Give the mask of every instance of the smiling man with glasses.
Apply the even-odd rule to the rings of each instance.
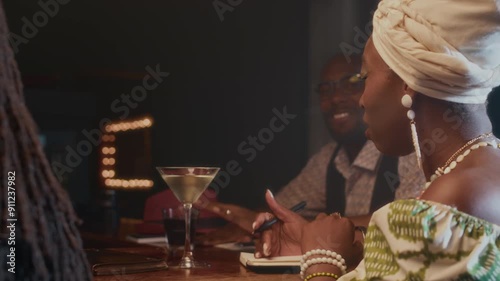
[[[363,111],[359,105],[359,101],[364,89],[364,79],[360,74],[361,57],[353,57],[349,64],[343,55],[337,55],[328,61],[324,67],[321,76],[321,82],[314,88],[318,96],[325,123],[333,140],[321,148],[319,152],[312,156],[302,171],[276,194],[276,200],[288,208],[303,200],[308,204],[300,214],[307,219],[312,219],[321,212],[337,212],[344,216],[349,216],[357,226],[366,226],[373,211],[395,199],[412,198],[418,196],[425,182],[423,174],[419,169],[413,155],[397,158],[383,156],[376,148],[372,142],[367,140],[364,133],[366,128],[363,121]],[[232,241],[244,241],[249,239],[256,212],[236,205],[211,202],[204,207],[233,223],[205,237],[203,243],[214,244]],[[235,229],[237,224],[241,229]]]
[[[315,87],[315,91],[318,95],[324,120],[332,138],[331,142],[322,147],[309,161],[300,174],[287,185],[276,195],[277,201],[288,207],[302,200],[307,201],[308,205],[301,214],[307,218],[312,218],[320,212],[337,212],[343,215],[351,217],[358,225],[366,225],[372,212],[395,199],[412,198],[418,195],[424,183],[424,178],[412,156],[413,155],[397,158],[385,156],[378,151],[372,142],[367,140],[365,134],[365,125],[363,121],[363,111],[359,105],[359,101],[364,89],[364,78],[359,74],[361,65],[361,57],[353,57],[349,64],[343,55],[337,55],[328,61],[323,68],[320,83]]]

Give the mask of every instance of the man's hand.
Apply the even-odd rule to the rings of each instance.
[[[238,226],[249,234],[251,234],[253,230],[252,228],[252,224],[257,214],[257,212],[235,205],[231,204],[227,204],[216,202],[202,202],[204,203],[196,202],[195,207],[204,209],[208,211],[212,212],[218,215],[228,221]]]
[[[250,234],[235,224],[230,223],[213,231],[207,234],[197,237],[196,240],[199,243],[203,245],[210,246],[224,243],[235,242],[251,242],[252,238]]]

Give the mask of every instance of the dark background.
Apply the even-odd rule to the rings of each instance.
[[[122,216],[141,218],[145,198],[166,188],[153,166],[184,165],[210,165],[224,167],[233,159],[241,165],[242,173],[230,178],[230,183],[219,192],[219,200],[254,207],[261,205],[265,188],[277,190],[299,172],[312,152],[309,144],[316,139],[315,130],[311,130],[311,116],[317,113],[311,103],[311,72],[317,74],[319,61],[324,61],[338,50],[323,48],[320,59],[313,55],[323,46],[316,32],[322,17],[336,24],[324,26],[325,38],[352,38],[352,29],[356,24],[363,26],[376,1],[294,0],[246,0],[224,13],[222,22],[213,5],[214,1],[197,0],[183,1],[121,1],[71,0],[66,4],[58,4],[58,11],[24,43],[18,45],[16,57],[24,80],[27,104],[40,128],[49,161],[64,162],[66,146],[75,148],[79,142],[86,139],[82,132],[96,129],[103,118],[119,120],[123,112],[113,112],[110,105],[123,94],[130,95],[132,88],[141,84],[148,65],[170,74],[157,88],[148,92],[146,99],[130,110],[127,119],[150,114],[154,120],[151,135],[151,163],[146,164],[156,183],[150,191],[118,191],[118,206]],[[102,190],[98,173],[98,150],[95,146],[92,154],[83,158],[74,170],[63,175],[62,182],[82,217],[97,215]],[[261,150],[251,162],[237,150],[238,146],[250,136],[269,126],[274,109],[281,110],[297,116]],[[33,15],[43,10],[39,3],[59,3],[54,1],[4,1],[11,32],[23,37],[24,17],[33,24]],[[345,23],[350,14],[359,23]],[[497,94],[490,107],[500,104]],[[493,112],[495,121],[500,119],[498,112]],[[345,4],[355,8],[346,12]],[[144,149],[131,145],[130,150]]]
[[[95,130],[102,118],[119,119],[124,111],[113,112],[110,105],[124,93],[129,95],[133,87],[141,84],[148,65],[170,74],[157,89],[148,92],[147,98],[130,111],[128,118],[150,114],[154,120],[151,149],[153,160],[150,167],[156,181],[152,191],[118,192],[118,197],[135,203],[123,202],[127,207],[120,210],[122,216],[141,217],[145,197],[167,187],[153,168],[158,165],[210,165],[224,167],[229,160],[236,160],[241,164],[242,173],[230,178],[229,184],[219,193],[219,199],[253,207],[261,204],[265,189],[270,187],[276,190],[298,173],[306,160],[306,118],[308,82],[308,1],[244,1],[232,11],[224,13],[221,21],[211,1],[91,1],[72,0],[64,5],[59,4],[59,12],[25,44],[21,43],[16,57],[25,83],[27,104],[45,138],[46,150],[51,161],[64,161],[66,144],[76,149],[78,142],[86,139],[81,130]],[[96,207],[100,193],[97,166],[97,148],[70,173],[65,173],[63,183],[80,212]],[[269,125],[275,107],[281,112],[284,107],[297,117],[249,162],[237,150],[239,144]],[[6,1],[5,6],[11,32],[23,36],[23,16],[33,23],[33,15],[43,8],[35,1]]]

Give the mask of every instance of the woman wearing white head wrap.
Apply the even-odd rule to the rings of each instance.
[[[380,2],[373,21],[373,42],[378,52],[388,66],[414,90],[434,98],[460,103],[484,103],[492,88],[500,84],[500,23],[499,2],[494,0],[468,1],[444,0],[437,1],[429,0],[386,0]]]
[[[415,150],[421,157],[421,166],[428,180],[424,193],[417,199],[396,201],[381,208],[372,216],[364,245],[364,257],[355,269],[343,275],[346,263],[347,269],[355,267],[360,243],[354,238],[355,228],[350,221],[337,215],[331,216],[322,215],[302,229],[301,245],[304,255],[302,273],[306,280],[500,280],[500,220],[498,205],[500,201],[500,141],[491,134],[492,127],[486,112],[485,100],[492,88],[500,84],[500,1],[490,0],[382,0],[374,16],[374,32],[365,49],[361,78],[366,79],[365,90],[359,103],[365,110],[364,119],[368,127],[366,134],[384,154],[405,156]],[[273,231],[281,232],[293,223],[291,216],[273,203],[271,207],[283,222]],[[274,233],[263,233],[264,247],[279,247],[286,238],[286,234],[277,241],[270,240]]]

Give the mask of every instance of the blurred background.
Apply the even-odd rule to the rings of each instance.
[[[55,174],[68,192],[78,213],[87,223],[102,220],[106,210],[111,208],[121,217],[142,218],[146,198],[167,188],[153,167],[158,166],[202,165],[219,166],[224,170],[212,186],[221,201],[234,203],[253,208],[262,204],[266,187],[276,191],[295,176],[313,153],[329,140],[312,87],[317,83],[321,67],[332,55],[341,51],[358,53],[369,35],[371,14],[377,1],[373,0],[231,0],[151,1],[40,0],[36,1],[4,1],[11,34],[11,41],[24,81],[26,101],[40,130],[40,137]],[[498,135],[500,96],[491,96],[490,111]],[[285,128],[279,131],[272,130],[271,120],[280,120]]]

